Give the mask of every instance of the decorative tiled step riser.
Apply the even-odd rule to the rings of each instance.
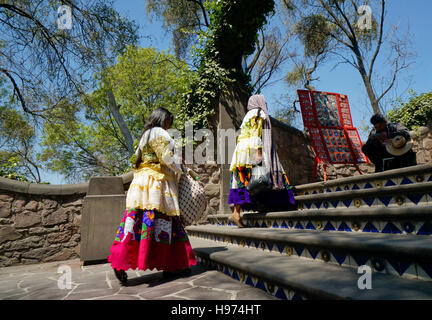
[[[401,177],[396,177],[385,179],[381,179],[361,182],[359,183],[350,183],[337,185],[329,187],[318,187],[307,189],[299,189],[296,195],[311,195],[323,193],[327,193],[347,191],[353,191],[374,189],[379,189],[387,187],[398,186],[414,185],[417,183],[428,182],[432,182],[432,174],[428,173],[429,174],[418,174]]]
[[[397,234],[402,235],[432,235],[432,221],[398,221],[394,220],[390,221],[381,221],[375,220],[371,221],[363,220],[350,221],[334,220],[307,221],[303,220],[264,220],[248,220],[247,218],[243,220],[247,227],[260,228],[281,228],[285,230],[312,230],[324,232],[350,232],[355,233],[360,232],[371,233]],[[211,225],[228,226],[233,226],[233,223],[226,219],[220,218],[216,219],[210,218],[209,220]]]
[[[432,281],[432,264],[418,263],[411,261],[398,261],[398,260],[358,254],[350,254],[328,249],[312,248],[308,248],[297,246],[293,246],[277,243],[276,244],[269,241],[258,241],[243,239],[236,237],[222,236],[206,233],[190,232],[190,236],[222,243],[226,245],[231,245],[240,246],[248,249],[269,252],[274,252],[303,259],[310,259],[322,263],[326,263],[343,267],[352,268],[356,270],[361,266],[366,265],[370,267],[374,273],[383,273],[410,279],[416,279],[426,281]]]
[[[260,279],[252,275],[248,274],[241,270],[238,270],[197,255],[197,259],[198,263],[208,269],[217,270],[223,273],[244,284],[250,285],[251,287],[258,288],[266,292],[271,295],[283,300],[305,300],[309,299],[306,296],[295,291],[275,284],[271,282]]]
[[[432,205],[432,191],[429,193],[407,194],[401,195],[394,195],[371,197],[355,198],[355,194],[352,199],[316,201],[309,202],[304,200],[297,201],[297,206],[298,210],[308,210],[329,209],[327,210],[336,209],[351,209],[355,210],[357,208],[397,208],[404,207],[423,206]]]

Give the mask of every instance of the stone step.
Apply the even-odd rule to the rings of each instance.
[[[298,196],[324,193],[335,193],[345,191],[357,190],[380,189],[395,186],[403,186],[432,181],[432,164],[424,164],[426,165],[421,165],[378,173],[361,175],[345,178],[327,181],[295,186],[296,192]]]
[[[283,255],[312,260],[337,266],[358,269],[359,266],[366,265],[372,267],[376,273],[385,273],[410,279],[416,279],[426,281],[432,281],[432,237],[426,236],[410,236],[398,237],[388,234],[362,234],[324,233],[307,230],[286,231],[281,229],[244,228],[204,225],[187,227],[188,234],[194,237],[214,241],[221,244],[226,244],[263,251],[278,253]]]
[[[327,192],[305,195],[299,195],[295,197],[298,210],[302,210],[306,209],[310,210],[327,209],[325,210],[338,209],[350,209],[354,210],[362,207],[366,208],[385,207],[410,207],[428,205],[432,205],[432,182],[423,182],[413,184],[376,188],[371,188],[325,193]]]
[[[428,300],[432,299],[432,286],[429,282],[417,280],[410,280],[381,273],[372,273],[371,278],[372,290],[360,290],[358,286],[359,279],[362,275],[355,270],[348,268],[344,268],[307,259],[300,259],[278,253],[261,251],[190,237],[190,241],[200,263],[209,268],[215,268],[237,280],[266,291],[279,298],[292,300],[303,299],[349,299],[372,300],[402,300],[419,299]]]
[[[432,206],[416,206],[411,208],[402,207],[384,208],[386,207],[367,208],[361,207],[354,210],[341,209],[327,210],[306,210],[282,212],[274,212],[261,214],[247,213],[242,213],[242,221],[247,227],[264,228],[281,228],[287,230],[313,230],[324,232],[373,233],[379,233],[401,235],[413,235],[428,236],[432,235]],[[207,218],[210,224],[222,226],[233,225],[229,220],[229,215],[209,215]]]

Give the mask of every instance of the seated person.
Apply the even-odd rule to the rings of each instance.
[[[412,144],[410,135],[407,128],[398,123],[388,123],[384,117],[379,114],[375,114],[371,119],[374,128],[370,134],[368,140],[362,147],[362,151],[370,160],[375,166],[375,172],[379,172],[416,165],[416,154],[412,149]]]

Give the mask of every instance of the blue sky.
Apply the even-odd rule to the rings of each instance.
[[[399,96],[406,100],[408,97],[407,90],[412,89],[418,93],[432,92],[432,33],[432,0],[388,0],[387,5],[387,21],[391,24],[399,25],[401,34],[405,32],[409,26],[411,36],[411,47],[416,54],[413,65],[399,77],[398,85],[388,96],[388,100]],[[318,91],[325,91],[346,94],[349,98],[354,125],[358,127],[366,124],[372,113],[363,84],[358,71],[347,65],[340,65],[333,70],[334,63],[330,62],[324,66],[320,68],[316,75],[321,79],[313,84]],[[171,50],[171,37],[163,28],[162,22],[155,17],[151,18],[147,15],[145,0],[117,0],[114,5],[120,13],[135,21],[140,27],[140,34],[143,38],[139,44],[144,47],[152,46],[159,50]],[[272,113],[276,105],[275,101],[283,94],[294,96],[296,92],[294,88],[288,88],[284,81],[280,81],[264,89],[262,93],[266,96],[270,113]],[[44,180],[56,184],[66,183],[59,175],[44,173]],[[380,62],[376,67],[377,74],[384,74],[389,71],[388,67],[383,67],[387,55],[383,52]],[[276,77],[282,78],[289,69],[291,65],[287,64]],[[301,117],[296,122],[297,128],[302,129]],[[359,130],[362,139],[366,139],[366,133]]]
[[[432,38],[430,34],[432,30],[432,24],[430,16],[432,12],[432,1],[428,0],[389,0],[387,4],[387,23],[401,26],[399,32],[403,35],[409,26],[411,36],[412,48],[416,54],[415,63],[406,71],[401,74],[396,88],[387,95],[388,100],[397,97],[408,98],[407,89],[413,89],[419,93],[432,91],[432,64],[430,60],[432,49]],[[317,76],[321,79],[313,84],[320,91],[324,91],[342,93],[348,95],[350,103],[354,124],[359,126],[369,119],[372,113],[363,84],[358,71],[347,65],[341,65],[333,70],[334,63],[330,62],[319,69]],[[151,37],[141,40],[141,46],[152,46],[160,50],[169,50],[171,46],[171,36],[163,29],[161,20],[148,17],[145,6],[145,0],[122,0],[115,3],[116,8],[123,14],[136,21],[141,26],[141,35]],[[295,88],[288,88],[284,81],[280,81],[262,91],[269,103],[270,114],[276,105],[275,101],[281,94],[288,93],[295,96]],[[376,66],[376,74],[384,74],[392,70],[387,67],[383,69],[378,62]],[[288,63],[275,78],[282,78],[291,67]],[[386,52],[382,51],[380,63],[386,60]],[[296,122],[296,127],[302,128],[300,117]],[[365,133],[360,134],[365,138]]]

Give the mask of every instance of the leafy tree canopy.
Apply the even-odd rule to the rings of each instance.
[[[201,30],[206,27],[208,27],[208,20],[204,5],[204,1],[200,0],[146,0],[148,13],[153,13],[157,16],[163,17],[165,28],[172,33],[173,42],[175,53],[178,58],[185,58],[192,43],[196,42],[198,39],[197,31]]]
[[[112,63],[119,53],[123,52],[128,45],[136,43],[138,39],[136,24],[122,17],[113,7],[112,1],[94,0],[67,0],[61,1],[43,0],[39,1],[19,0],[0,1],[0,18],[2,25],[0,32],[1,43],[0,52],[0,72],[12,86],[15,95],[23,110],[37,118],[44,118],[44,111],[58,101],[53,101],[54,96],[60,100],[64,98],[73,98],[77,92],[83,92],[93,87],[92,77],[94,72],[100,71],[103,67]],[[71,9],[72,29],[60,30],[57,24],[57,11],[60,5],[68,5]]]
[[[403,124],[412,130],[416,129],[421,126],[432,125],[432,92],[426,93],[419,95],[412,91],[411,92],[411,99],[407,102],[402,102],[399,98],[396,102],[395,108],[389,111],[387,117],[389,121],[402,123]]]
[[[30,179],[36,182],[41,182],[39,167],[36,162],[35,155],[35,144],[36,136],[34,128],[30,123],[28,115],[21,111],[19,107],[14,102],[13,98],[10,94],[11,88],[6,85],[6,80],[0,77],[0,176],[12,179],[24,181]]]
[[[208,15],[208,29],[199,33],[199,45],[194,47],[195,62],[198,72],[191,86],[191,90],[183,96],[182,109],[182,115],[191,120],[199,127],[212,127],[211,119],[215,112],[213,102],[217,100],[221,92],[226,89],[228,83],[238,82],[239,88],[251,94],[253,90],[250,81],[250,77],[242,71],[242,57],[253,54],[258,37],[258,32],[267,22],[268,16],[273,12],[275,4],[273,0],[221,0],[219,1],[205,1],[204,6]]]
[[[81,97],[81,106],[75,105],[66,100],[51,110],[51,121],[47,122],[43,131],[43,149],[40,158],[48,168],[65,176],[70,182],[88,178],[93,175],[119,175],[130,170],[131,163],[124,139],[108,107],[107,91],[112,89],[120,108],[120,112],[132,134],[136,145],[141,137],[144,124],[149,114],[158,107],[165,107],[177,115],[180,96],[187,91],[193,75],[186,65],[169,54],[163,52],[159,52],[152,48],[140,48],[131,45],[118,59],[116,64],[112,65],[96,75],[98,82],[98,88],[90,94]],[[177,126],[177,119],[173,125]]]

